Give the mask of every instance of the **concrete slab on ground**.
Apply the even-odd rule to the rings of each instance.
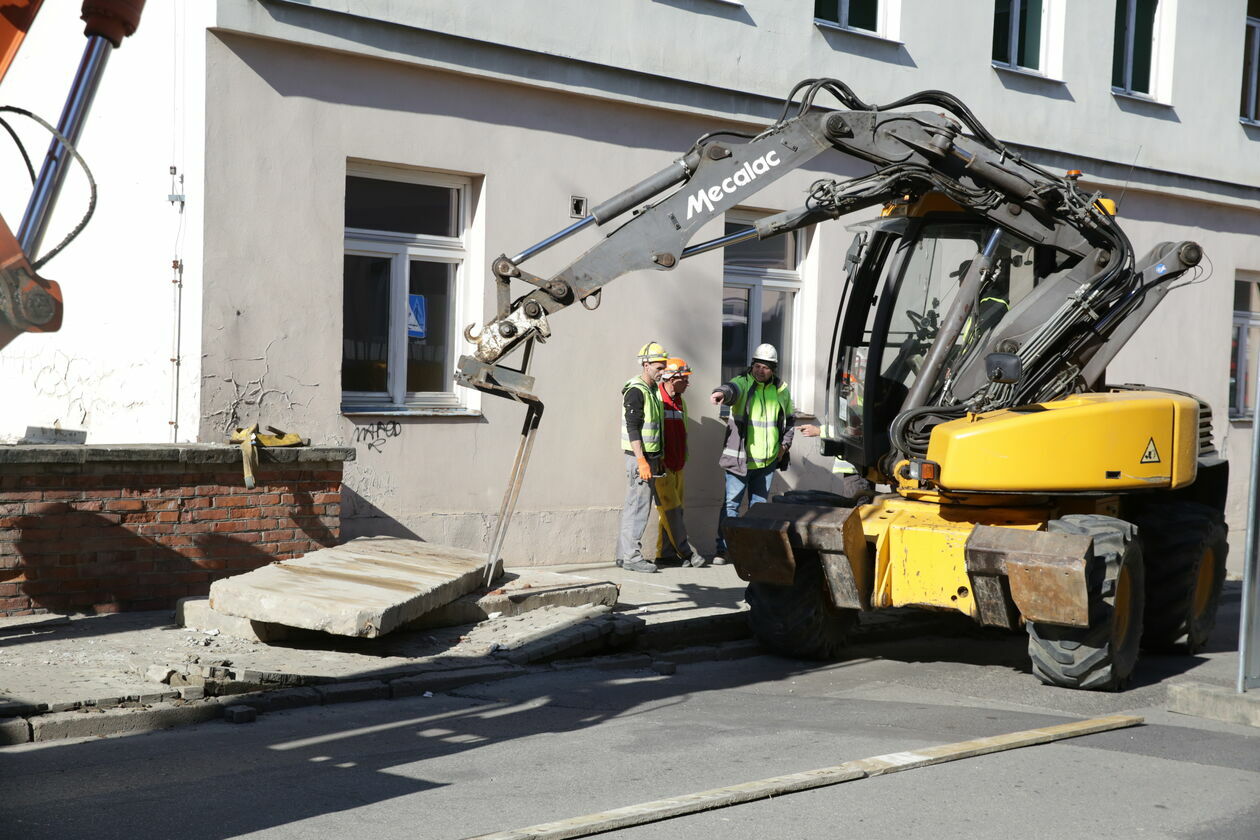
[[[337,547],[322,549],[211,584],[210,606],[218,612],[258,622],[266,622],[351,637],[373,638],[387,633],[476,589],[484,579],[488,555],[452,547],[392,537],[360,537]]]
[[[608,580],[587,578],[536,569],[524,569],[506,573],[492,584],[494,588],[487,592],[475,591],[427,613],[407,625],[408,629],[420,629],[478,623],[493,617],[513,617],[545,606],[612,606],[617,603],[619,586]]]

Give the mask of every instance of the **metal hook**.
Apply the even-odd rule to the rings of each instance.
[[[477,326],[476,321],[466,326],[463,332],[464,339],[470,343],[478,344],[485,329],[477,330],[474,334],[474,330]]]
[[[589,311],[593,311],[598,308],[602,300],[602,287],[597,289],[591,294],[580,299],[580,301],[585,309]],[[593,305],[588,304],[587,300],[592,298],[595,300]]]

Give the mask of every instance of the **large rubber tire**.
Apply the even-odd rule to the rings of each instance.
[[[1174,501],[1154,504],[1141,510],[1137,519],[1146,569],[1146,607],[1142,646],[1149,651],[1194,653],[1203,648],[1212,633],[1226,572],[1227,532],[1222,513],[1207,505],[1190,501]]]
[[[811,551],[796,551],[797,565],[794,583],[789,586],[753,582],[747,587],[746,599],[749,605],[749,622],[752,633],[759,643],[770,651],[794,658],[827,660],[835,658],[844,647],[848,634],[857,621],[857,610],[837,608],[831,603],[818,555]]]
[[[1143,558],[1135,526],[1122,520],[1100,515],[1070,515],[1048,523],[1046,531],[1087,535],[1093,538],[1095,560],[1087,570],[1090,624],[1088,628],[1067,627],[1029,621],[1027,626],[1032,671],[1043,683],[1074,689],[1117,691],[1126,686],[1138,659],[1141,638],[1145,590]]]

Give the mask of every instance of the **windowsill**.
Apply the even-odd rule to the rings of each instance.
[[[744,3],[739,0],[710,0],[710,2],[718,3],[724,5],[742,7],[744,6]]]
[[[1241,125],[1251,128],[1260,128],[1260,120],[1251,120],[1240,116],[1239,121]]]
[[[871,40],[890,45],[904,46],[904,42],[888,38],[878,33],[867,30],[858,29],[847,27],[833,21],[815,18],[812,23],[819,28],[847,33]]]
[[[1067,85],[1064,80],[1048,76],[1037,71],[1025,68],[1012,66],[993,62],[991,65],[994,70],[1022,77],[1035,79],[1043,81],[1049,84],[1062,85]]]
[[[1170,103],[1160,101],[1146,94],[1144,94],[1112,88],[1111,91],[1113,97],[1134,101],[1171,110],[1175,107]]]
[[[1239,424],[1245,424],[1249,425],[1253,423],[1255,418],[1253,414],[1246,414],[1242,415],[1230,415],[1228,419],[1230,423]]]
[[[483,417],[482,411],[461,406],[444,407],[440,406],[423,407],[395,406],[343,406],[341,408],[341,415],[349,417],[377,416],[394,417]]]

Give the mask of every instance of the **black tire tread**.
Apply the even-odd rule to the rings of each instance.
[[[1152,651],[1194,653],[1205,645],[1215,625],[1216,612],[1226,572],[1227,532],[1223,514],[1213,507],[1190,501],[1173,501],[1147,506],[1137,517],[1146,568],[1146,615],[1142,641],[1143,647]],[[1200,560],[1205,549],[1210,546],[1216,555],[1212,594],[1207,610],[1196,625],[1193,609],[1193,598]]]
[[[762,646],[778,654],[795,658],[821,660],[835,659],[844,647],[849,632],[857,622],[857,611],[837,608],[831,604],[819,559],[814,552],[798,551],[795,580],[791,587],[752,581],[747,588],[746,599],[749,605],[749,624],[753,635]]]
[[[1045,684],[1077,689],[1115,691],[1126,685],[1136,663],[1144,600],[1141,548],[1134,525],[1112,517],[1093,514],[1077,514],[1050,521],[1047,531],[1088,535],[1093,538],[1096,562],[1092,564],[1087,583],[1090,599],[1090,627],[1081,628],[1026,622],[1033,673]],[[1132,640],[1123,651],[1114,651],[1111,639],[1111,614],[1116,585],[1122,563],[1128,563],[1132,588]]]

